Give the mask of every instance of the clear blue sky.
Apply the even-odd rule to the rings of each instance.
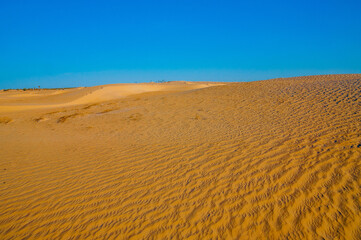
[[[0,2],[0,88],[46,87],[86,86],[120,82],[137,82],[163,80],[251,81],[277,77],[333,73],[361,73],[361,0],[325,1],[310,0],[298,1],[200,1],[194,0],[168,1],[105,1],[66,1],[12,0]]]

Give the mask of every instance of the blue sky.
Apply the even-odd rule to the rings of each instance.
[[[187,1],[137,1],[44,1],[34,0],[22,1],[0,1],[0,88],[51,87],[87,86],[121,82],[136,82],[164,80],[215,81],[249,81],[291,76],[334,73],[361,73],[361,1],[319,1],[315,0],[295,1]]]

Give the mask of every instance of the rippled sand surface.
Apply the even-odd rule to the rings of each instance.
[[[180,82],[179,83],[111,85],[97,87],[59,90],[15,91],[0,92],[0,239],[360,239],[361,233],[361,75],[332,75],[277,79],[245,83],[227,83],[223,85]]]

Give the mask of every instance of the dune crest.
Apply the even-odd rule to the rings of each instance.
[[[20,111],[24,110],[41,109],[60,107],[64,107],[82,104],[86,104],[102,102],[127,97],[132,95],[153,92],[180,92],[209,87],[211,86],[222,85],[222,83],[204,83],[186,82],[155,83],[129,84],[113,84],[83,88],[78,88],[59,90],[37,90],[17,91],[13,90],[8,92],[0,92],[0,112]]]
[[[29,97],[6,97],[6,93],[0,93],[0,213],[0,239],[361,239],[361,74],[286,78],[244,83],[228,83],[221,85],[185,83],[98,86],[93,88],[73,89]],[[4,106],[22,106],[16,111],[4,110]],[[30,104],[31,111],[26,111],[25,104]],[[48,108],[32,107],[42,104]]]

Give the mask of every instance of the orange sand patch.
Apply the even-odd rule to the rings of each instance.
[[[359,239],[361,232],[361,75],[332,75],[279,79],[245,83],[229,83],[222,85],[191,83],[105,85],[91,88],[70,89],[55,93],[50,91],[21,97],[22,92],[0,92],[0,239],[256,239]]]

